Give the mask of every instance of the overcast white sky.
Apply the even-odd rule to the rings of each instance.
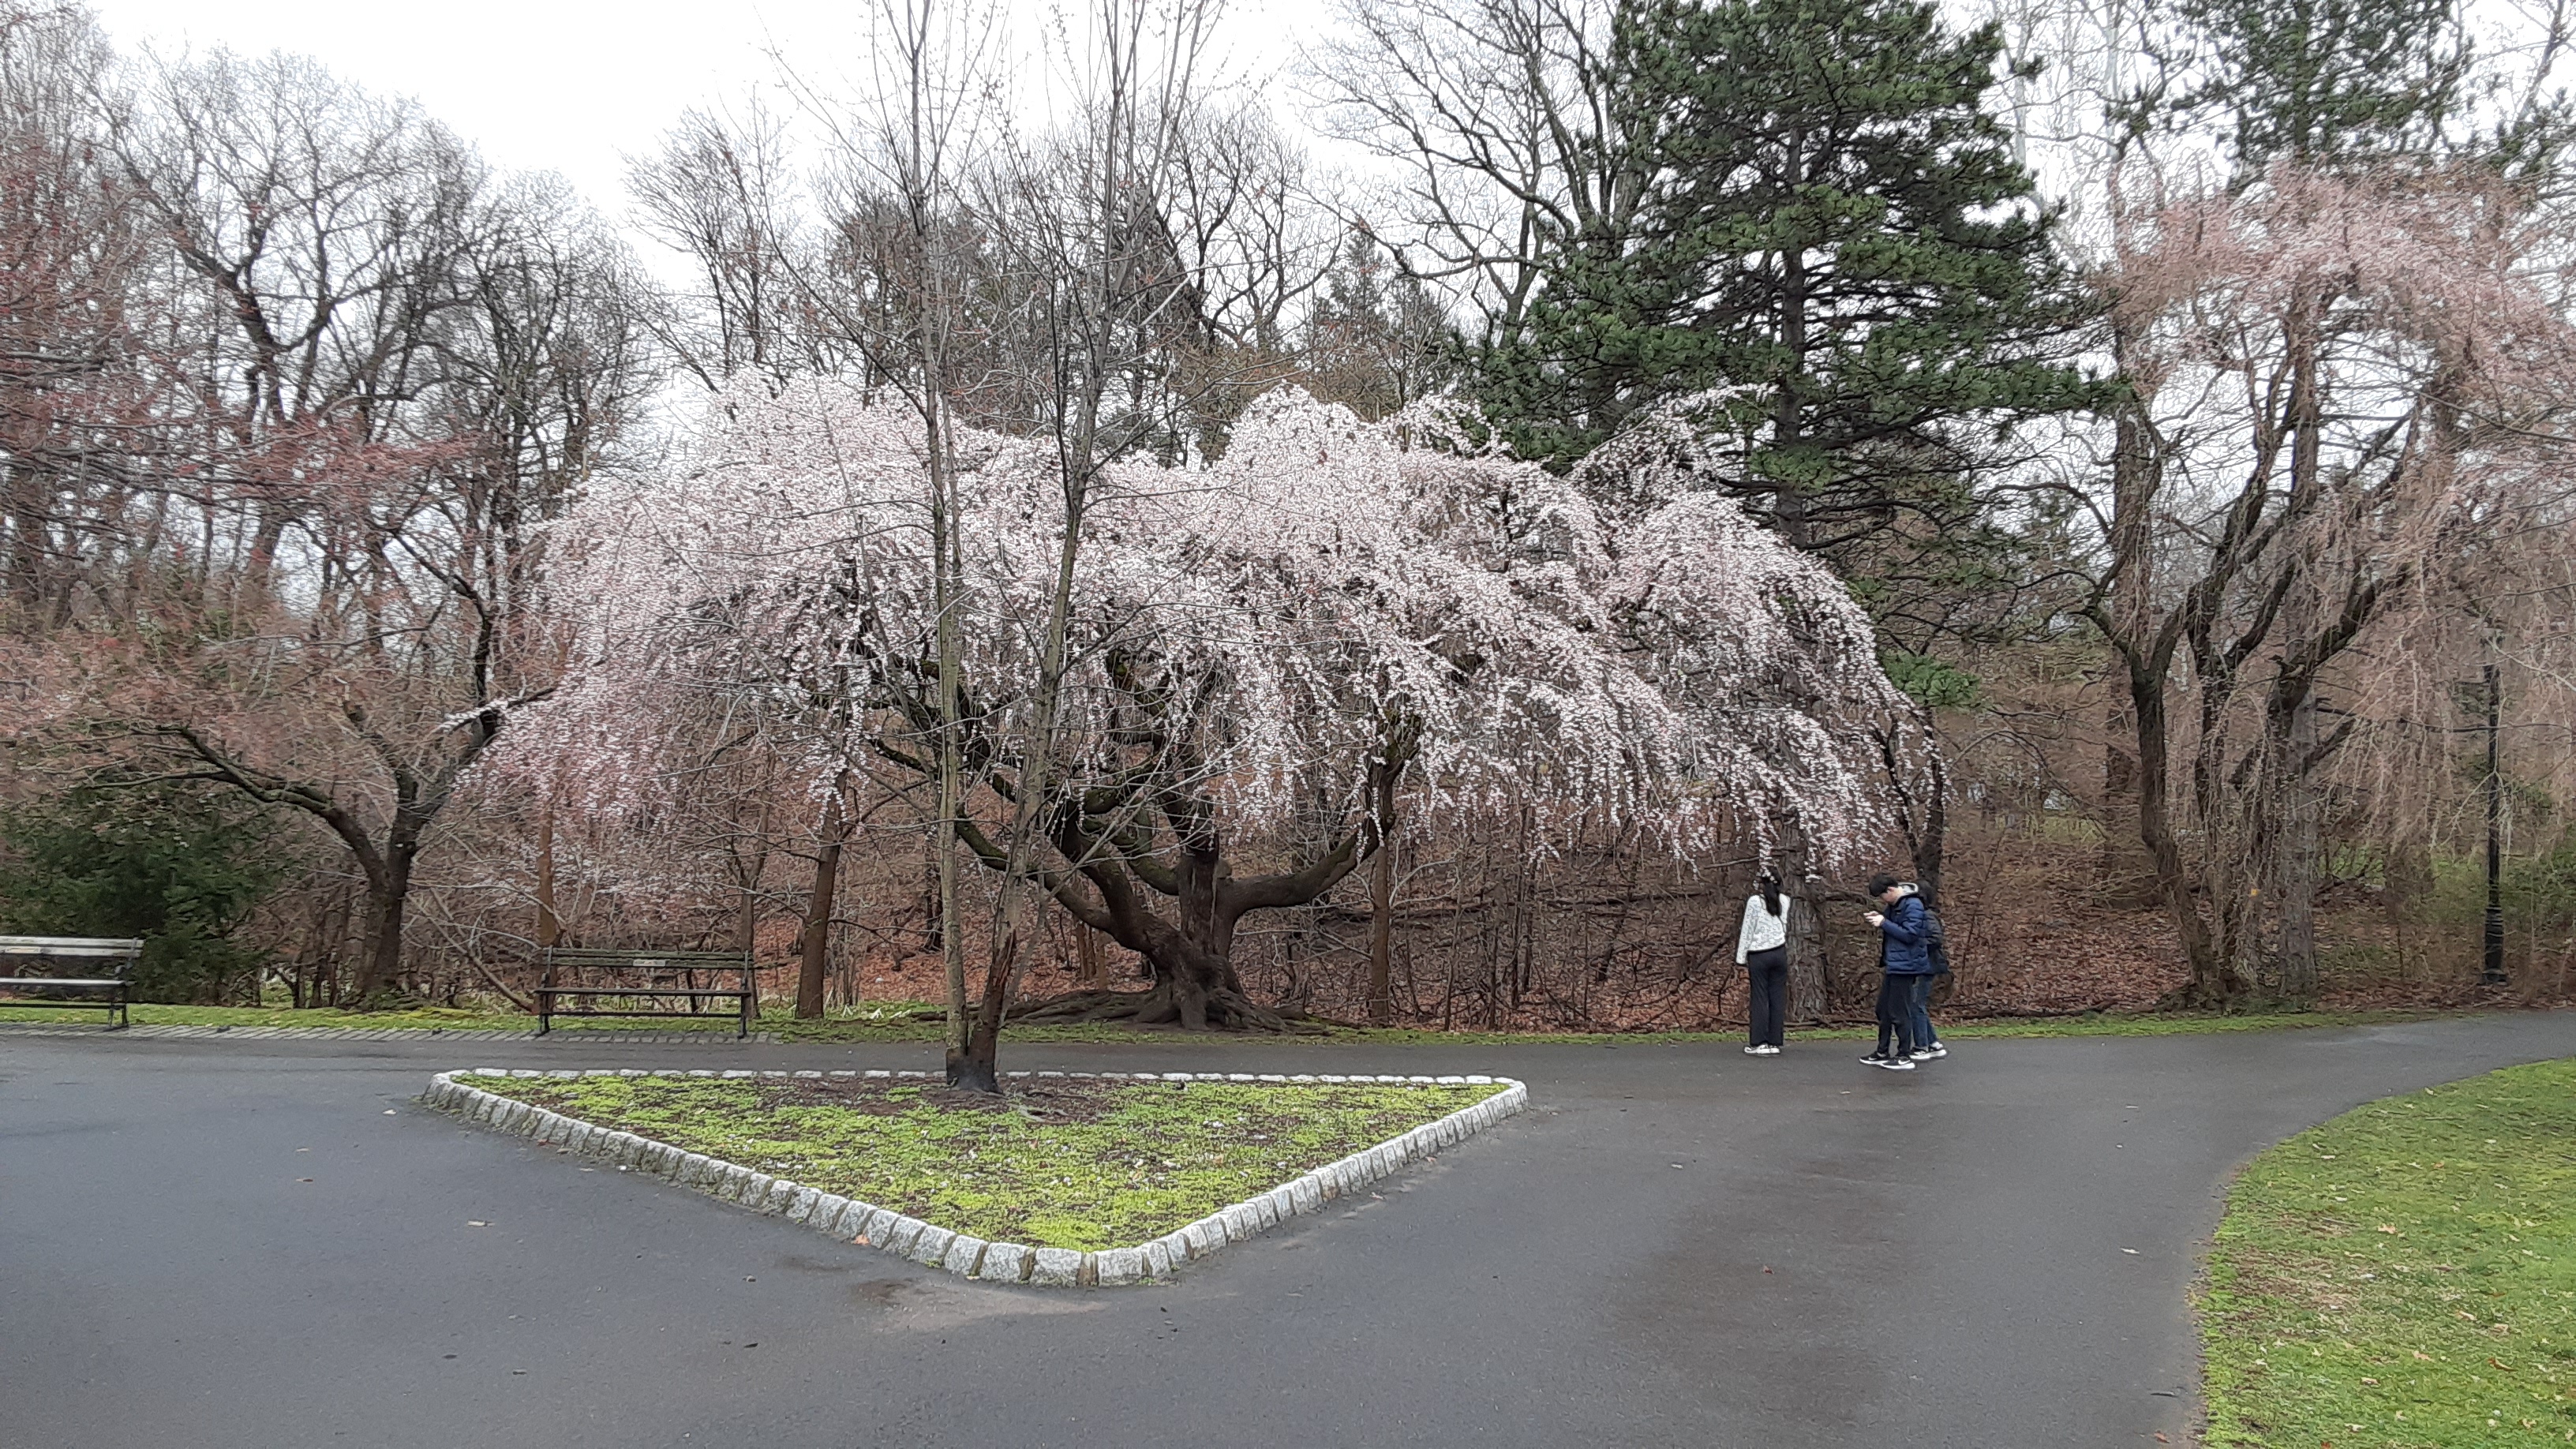
[[[440,0],[418,5],[365,4],[342,0],[250,0],[215,6],[200,0],[88,0],[122,51],[225,47],[245,55],[284,50],[312,56],[336,73],[379,93],[409,96],[504,167],[560,171],[610,216],[623,216],[622,153],[646,152],[683,108],[735,99],[774,78],[773,45],[813,79],[853,73],[867,0],[764,0],[757,4],[676,3],[672,0]],[[1223,21],[1224,48],[1237,67],[1272,71],[1294,56],[1297,25],[1324,10],[1318,0],[1293,5],[1239,0]],[[1012,25],[1031,36],[1058,7],[1049,0],[1016,0]]]

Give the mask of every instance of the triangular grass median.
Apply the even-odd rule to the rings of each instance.
[[[898,1212],[985,1240],[1090,1251],[1138,1244],[1507,1090],[1506,1084],[1410,1085],[1345,1083],[1167,1082],[1075,1077],[1015,1078],[1002,1098],[955,1092],[925,1078],[588,1076],[573,1078],[465,1077],[478,1089]]]

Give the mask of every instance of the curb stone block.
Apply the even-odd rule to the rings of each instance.
[[[1031,1250],[1024,1245],[1012,1243],[990,1243],[984,1249],[980,1266],[975,1271],[978,1278],[990,1282],[1021,1282],[1027,1277],[1031,1262]]]
[[[1094,1255],[1096,1271],[1095,1282],[1102,1287],[1124,1286],[1140,1280],[1149,1273],[1147,1254],[1139,1248],[1121,1248],[1102,1251]]]
[[[872,1070],[821,1072],[605,1069],[588,1072],[468,1068],[437,1074],[418,1100],[500,1131],[639,1170],[735,1203],[982,1281],[1052,1287],[1121,1286],[1168,1275],[1178,1268],[1366,1186],[1525,1108],[1526,1084],[1482,1075],[1442,1076],[1204,1073],[1015,1073],[1011,1076],[1189,1083],[1193,1082],[1404,1085],[1501,1085],[1493,1096],[1292,1179],[1143,1244],[1094,1252],[992,1243],[726,1161],[481,1090],[461,1078],[576,1080],[584,1076],[659,1077],[701,1079],[927,1078],[929,1072]]]

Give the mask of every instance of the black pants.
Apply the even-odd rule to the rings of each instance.
[[[1882,983],[1876,1003],[1878,1033],[1876,1050],[1879,1055],[1909,1055],[1922,1044],[1915,1040],[1912,1007],[1916,976],[1882,973]]]
[[[1750,989],[1749,1045],[1784,1045],[1784,1023],[1787,988],[1788,953],[1785,945],[1748,954],[1746,966]]]

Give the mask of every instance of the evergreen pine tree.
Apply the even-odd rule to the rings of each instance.
[[[2228,147],[2240,177],[2251,179],[2276,160],[2308,167],[2433,152],[2461,107],[2470,63],[2458,0],[2185,0],[2181,12],[2205,43],[2204,75],[2183,97],[2187,109],[2217,112],[2229,129]]]
[[[1917,0],[1634,0],[1619,16],[1612,41],[1623,109],[1603,124],[1640,163],[1637,202],[1587,234],[1562,238],[1525,332],[1488,340],[1476,359],[1482,399],[1523,453],[1570,465],[1642,409],[1727,388],[1694,409],[1706,483],[1748,496],[1795,545],[1841,557],[1895,523],[1928,540],[1971,530],[1982,511],[1970,470],[2015,418],[2090,405],[2099,390],[2060,355],[2085,310],[2051,244],[2052,219],[1984,101],[1998,79],[1999,36],[1991,27],[1957,35]]]

